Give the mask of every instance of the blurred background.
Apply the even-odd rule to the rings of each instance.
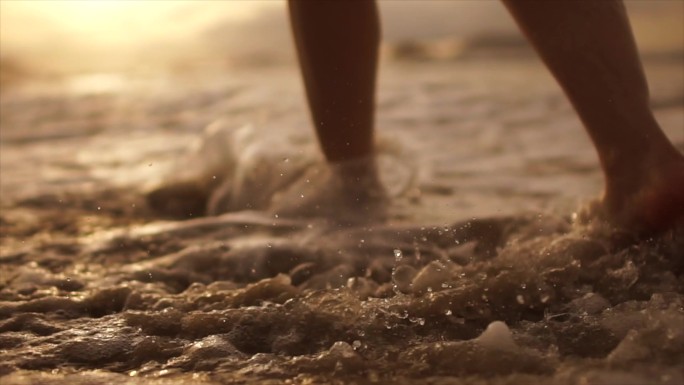
[[[92,229],[92,216],[102,216],[104,228],[118,221],[146,220],[144,193],[158,185],[174,185],[176,179],[211,190],[217,176],[240,185],[240,175],[250,175],[256,187],[272,182],[268,173],[252,173],[254,165],[275,170],[290,159],[319,159],[295,58],[285,0],[0,0],[0,239],[11,225],[21,234],[49,230],[52,222]],[[455,219],[532,212],[568,214],[599,194],[604,184],[595,151],[570,104],[498,0],[378,0],[383,27],[382,64],[378,80],[376,124],[382,180],[395,198],[393,217],[412,223],[449,223]],[[652,110],[673,144],[684,152],[684,0],[626,0],[649,85]],[[248,188],[240,194],[253,196]]]
[[[253,127],[251,145],[271,157],[274,148],[293,155],[316,156],[309,146],[314,139],[295,59],[285,0],[242,1],[238,0],[173,1],[169,0],[0,0],[0,203],[55,193],[63,203],[63,191],[75,191],[79,199],[94,200],[94,191],[115,185],[134,192],[181,169],[200,175],[213,158],[225,155],[223,141],[193,164],[180,160],[196,140],[214,141],[203,130],[219,120],[229,134],[244,126]],[[413,169],[419,174],[406,192],[406,217],[425,222],[525,210],[569,212],[577,207],[579,199],[596,196],[603,185],[595,153],[571,106],[498,0],[379,0],[383,28],[382,67],[378,81],[376,125],[379,137],[396,140],[394,156],[388,153],[382,175],[390,176],[385,185],[404,186]],[[651,104],[665,132],[678,147],[684,150],[684,0],[628,0],[627,4],[651,89]],[[106,200],[114,212],[127,205],[119,193],[90,206],[99,208]],[[215,174],[234,175],[225,170]]]
[[[2,68],[0,80],[4,86],[29,78],[62,76],[77,73],[129,72],[142,73],[164,71],[172,72],[222,70],[244,66],[268,66],[294,63],[285,0],[239,1],[83,0],[79,1],[57,0],[1,0],[0,5],[0,57]],[[387,62],[398,60],[457,60],[498,51],[514,54],[529,53],[529,49],[501,3],[495,0],[391,0],[379,2],[383,21],[384,57]],[[643,54],[652,56],[681,57],[684,44],[684,0],[632,0],[627,2],[636,36]]]

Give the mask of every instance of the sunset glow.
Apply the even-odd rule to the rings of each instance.
[[[142,41],[191,33],[214,20],[230,20],[238,22],[252,17],[259,8],[269,3],[241,1],[169,1],[147,0],[39,0],[37,1],[5,1],[1,3],[2,10],[0,18],[3,25],[3,41],[11,45],[16,42],[20,42],[51,38],[50,32],[58,31],[60,36],[91,44],[134,44]]]
[[[257,2],[249,1],[213,1],[207,0],[185,1],[150,0],[62,0],[4,1],[0,2],[0,56],[19,60],[33,70],[57,73],[86,71],[95,72],[125,71],[134,68],[150,68],[163,66],[181,59],[195,63],[198,56],[217,51],[227,57],[233,50],[206,48],[205,43],[217,43],[216,39],[207,39],[206,35],[216,28],[236,28],[257,18],[263,10],[285,4],[278,1]]]
[[[57,74],[86,72],[91,73],[128,71],[212,67],[220,69],[236,63],[292,63],[293,51],[285,0],[0,0],[0,57],[8,68],[8,63],[27,72]],[[498,1],[468,0],[451,1],[437,0],[379,0],[383,43],[389,45],[415,41],[428,42],[430,56],[445,58],[459,52],[464,41],[515,41],[525,45],[522,36],[503,6]],[[662,0],[649,2],[629,0],[627,4],[638,45],[642,53],[679,52],[684,42],[681,16],[684,12],[684,2]]]

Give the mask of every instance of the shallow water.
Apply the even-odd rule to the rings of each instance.
[[[343,225],[321,219],[288,219],[256,210],[182,220],[163,218],[146,207],[142,190],[170,173],[178,178],[209,177],[202,186],[216,186],[213,176],[226,181],[254,163],[266,167],[259,186],[281,168],[299,178],[316,161],[300,100],[281,96],[296,84],[284,71],[259,76],[269,87],[249,87],[255,79],[189,84],[178,90],[160,81],[102,94],[26,89],[2,96],[2,233],[0,297],[0,373],[5,384],[345,383],[520,384],[679,384],[684,382],[684,228],[680,227],[647,240],[594,223],[580,223],[573,211],[601,188],[593,154],[564,99],[536,63],[524,61],[503,67],[461,64],[459,69],[426,63],[427,69],[396,68],[385,75],[380,100],[380,135],[385,144],[381,169],[394,198],[387,220]],[[207,124],[221,116],[232,131],[267,133],[278,121],[277,134],[259,134],[227,158],[211,159],[212,151],[176,162]],[[653,85],[658,117],[680,148],[684,145],[681,98],[684,86],[672,80],[680,67],[661,64]],[[245,195],[258,202],[257,192],[268,195],[285,188],[279,185],[270,190],[245,188]],[[513,91],[528,83],[525,96]]]

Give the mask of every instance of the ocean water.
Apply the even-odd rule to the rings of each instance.
[[[3,384],[253,384],[401,383],[456,384],[681,384],[684,380],[684,228],[680,226],[648,239],[608,227],[581,207],[600,193],[601,178],[593,151],[562,93],[535,60],[523,59],[504,63],[410,64],[384,70],[378,100],[379,170],[389,198],[381,216],[359,214],[340,222],[350,208],[340,203],[313,143],[295,71],[281,69],[212,78],[181,79],[169,78],[99,82],[91,78],[54,85],[26,86],[0,96],[2,194],[0,267],[0,372]],[[684,147],[684,86],[679,63],[659,62],[648,65],[657,117],[679,148]],[[294,217],[273,211],[274,199],[287,203],[308,197],[310,191],[326,191],[324,216]],[[221,215],[203,216],[218,199]]]

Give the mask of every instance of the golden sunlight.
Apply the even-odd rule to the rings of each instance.
[[[134,44],[159,38],[167,39],[182,34],[192,33],[213,21],[220,20],[240,21],[254,16],[265,3],[242,1],[172,1],[144,0],[38,0],[34,1],[3,1],[0,19],[3,25],[3,42],[10,45],[50,40],[49,34],[56,32],[63,38],[93,45],[111,44],[116,45]]]
[[[34,69],[47,70],[57,73],[79,71],[116,71],[129,69],[133,67],[157,67],[161,64],[173,61],[175,57],[188,58],[208,50],[201,47],[207,40],[204,36],[218,26],[232,25],[237,26],[259,17],[264,9],[283,4],[278,1],[256,2],[252,1],[170,0],[58,0],[4,1],[0,2],[0,55],[6,59],[17,58]]]

